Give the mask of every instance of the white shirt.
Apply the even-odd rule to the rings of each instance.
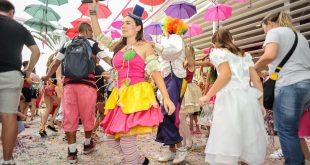
[[[186,71],[183,66],[183,64],[185,60],[185,47],[182,38],[178,35],[173,34],[168,37],[163,37],[161,43],[161,44],[156,43],[155,46],[156,51],[159,55],[160,68],[164,77],[166,77],[172,72],[178,77],[179,78],[185,78],[186,76]],[[171,72],[171,67],[172,69],[172,71]]]
[[[301,34],[297,32],[298,38],[298,43],[296,48],[293,54],[285,64],[279,74],[278,80],[276,82],[276,87],[281,87],[290,85],[298,82],[303,80],[310,79],[310,50],[308,42],[306,38]],[[295,39],[295,35],[291,29],[287,27],[279,27],[270,30],[267,34],[265,41],[263,45],[265,47],[269,43],[276,43],[279,47],[277,56],[268,66],[270,75],[274,72],[276,67],[282,60],[286,55],[290,49],[291,49]]]

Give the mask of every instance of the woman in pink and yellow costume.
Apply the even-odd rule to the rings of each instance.
[[[143,39],[143,26],[141,16],[144,10],[141,6],[136,5],[132,13],[129,13],[123,20],[122,29],[122,39],[113,45],[114,56],[111,62],[116,70],[115,77],[118,85],[113,90],[105,105],[106,116],[101,123],[104,131],[108,136],[106,141],[109,146],[117,150],[123,157],[126,165],[148,164],[149,160],[145,157],[138,154],[136,143],[136,136],[140,134],[153,133],[163,118],[160,107],[157,102],[151,84],[145,81],[144,76],[145,72],[151,75],[160,90],[163,94],[164,105],[168,113],[171,114],[175,111],[175,107],[170,99],[163,80],[159,71],[159,63],[153,49],[151,44]],[[96,2],[94,2],[90,11],[93,29],[98,41],[105,46],[109,47],[112,42],[110,38],[101,33],[101,31],[96,14]]]

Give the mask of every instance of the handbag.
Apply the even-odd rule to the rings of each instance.
[[[276,68],[274,72],[274,73],[271,74],[269,78],[263,85],[263,91],[264,107],[267,109],[271,110],[273,107],[274,97],[274,93],[276,81],[278,78],[278,74],[281,70],[285,63],[286,63],[293,53],[295,51],[298,41],[297,33],[295,32],[294,31],[295,36],[295,40],[293,45],[291,49],[289,51],[284,58]]]

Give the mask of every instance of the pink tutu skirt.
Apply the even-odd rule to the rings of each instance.
[[[298,132],[299,137],[310,137],[310,108],[308,108],[303,114],[299,123],[299,127]]]
[[[160,107],[156,108],[152,106],[149,110],[137,112],[130,114],[124,114],[120,106],[116,106],[116,108],[115,109],[108,112],[104,119],[100,124],[102,127],[105,133],[111,135],[116,137],[114,138],[118,138],[122,136],[132,136],[140,134],[151,133],[155,131],[156,131],[157,126],[163,121],[163,116],[161,112]]]

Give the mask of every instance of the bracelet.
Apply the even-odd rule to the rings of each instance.
[[[92,15],[96,15],[97,14],[96,10],[89,10],[89,14]]]

